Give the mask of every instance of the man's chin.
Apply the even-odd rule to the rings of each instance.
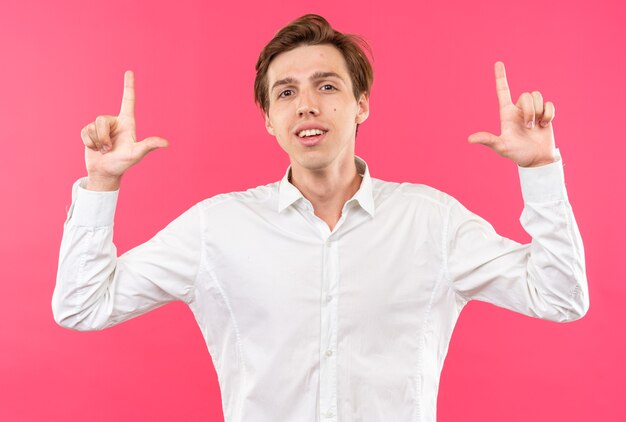
[[[309,151],[291,160],[293,164],[294,164],[303,169],[313,172],[317,171],[321,171],[327,168],[331,165],[334,160],[329,156],[318,151]]]

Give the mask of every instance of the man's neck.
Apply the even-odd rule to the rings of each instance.
[[[290,181],[312,204],[315,215],[324,220],[332,231],[340,218],[344,204],[358,191],[362,178],[358,173],[353,158],[349,164],[332,166],[319,171],[310,171],[297,166],[292,166]]]

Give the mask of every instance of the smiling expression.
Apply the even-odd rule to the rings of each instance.
[[[311,171],[322,170],[332,165],[348,165],[353,162],[356,127],[368,117],[369,103],[366,93],[361,95],[359,101],[355,99],[346,63],[340,51],[331,44],[301,46],[280,54],[271,62],[267,73],[269,92],[269,107],[266,117],[266,128],[271,135],[275,136],[279,144],[289,156],[293,169],[302,168]]]

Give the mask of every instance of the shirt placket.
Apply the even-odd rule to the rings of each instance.
[[[337,242],[330,237],[323,244],[323,273],[321,311],[320,374],[320,414],[323,421],[337,421],[337,307],[338,303],[337,296],[339,279]]]
[[[320,316],[320,352],[319,413],[321,421],[328,422],[338,421],[337,349],[338,325],[337,320],[338,310],[338,288],[340,280],[338,238],[338,231],[345,221],[349,212],[349,203],[344,206],[341,217],[332,232],[324,221],[314,215],[312,205],[304,199],[299,205],[300,210],[317,229],[323,242],[322,282],[321,289]]]

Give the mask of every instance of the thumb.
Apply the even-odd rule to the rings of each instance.
[[[500,141],[499,137],[491,133],[487,132],[478,132],[471,134],[468,138],[468,142],[474,144],[482,144],[489,147],[493,147]]]
[[[166,139],[159,137],[148,137],[141,141],[134,144],[134,148],[136,148],[137,152],[137,156],[141,159],[150,152],[160,148],[168,147],[169,143]]]

